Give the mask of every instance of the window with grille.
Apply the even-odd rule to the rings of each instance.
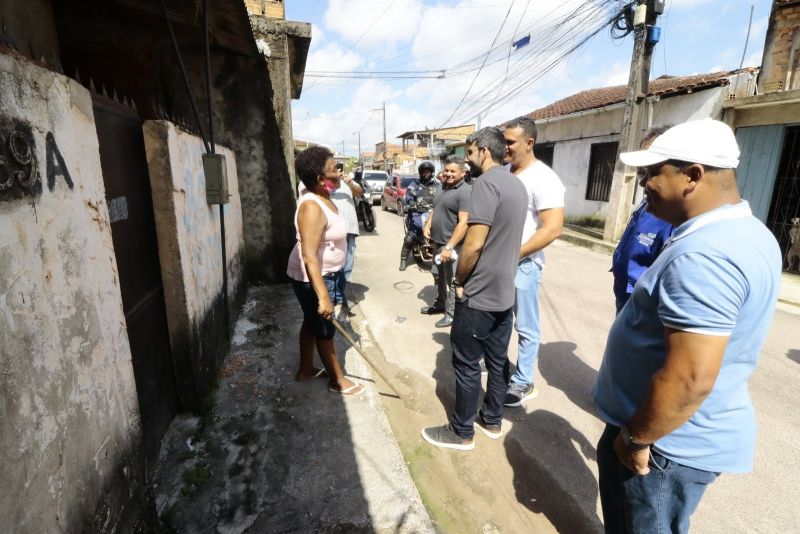
[[[618,148],[618,142],[609,142],[592,144],[591,151],[588,177],[587,181],[586,200],[602,201],[606,202],[609,200],[611,187]]]
[[[534,147],[534,154],[536,159],[540,160],[550,167],[552,168],[553,164],[554,150],[554,143],[544,143],[542,144],[536,144]]]

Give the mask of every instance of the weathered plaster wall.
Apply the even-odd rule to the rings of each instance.
[[[0,182],[7,184],[9,168],[25,160],[25,144],[31,147],[32,160],[0,195],[0,481],[0,522],[4,531],[25,532],[130,531],[144,505],[139,452],[140,428],[137,398],[106,204],[90,94],[74,81],[38,67],[20,57],[0,54],[0,130],[2,134]],[[29,188],[19,186],[29,178],[34,168],[37,180]],[[16,158],[9,147],[11,130],[20,134],[14,138]]]
[[[597,112],[577,114],[556,120],[538,122],[538,143],[554,142],[553,167],[566,186],[565,205],[565,216],[578,218],[589,217],[604,219],[608,202],[585,200],[592,144],[618,141],[623,112],[622,106],[615,106]],[[652,109],[646,114],[652,126],[672,124],[708,117],[719,118],[722,112],[722,103],[728,91],[727,87],[719,87],[663,99],[652,102]]]
[[[243,224],[235,157],[231,150],[217,145],[217,153],[225,154],[231,195],[229,203],[224,206],[228,283],[227,316],[223,296],[223,275],[219,207],[207,204],[202,159],[205,150],[201,139],[192,134],[184,132],[168,121],[145,121],[144,134],[151,185],[170,336],[180,397],[186,408],[195,409],[212,384],[218,368],[226,353],[228,321],[234,320],[243,291]]]

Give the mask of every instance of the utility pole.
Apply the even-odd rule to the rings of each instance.
[[[343,138],[342,143],[342,155],[343,159],[346,159],[345,146],[345,141]]]
[[[360,131],[356,131],[358,132],[353,132],[354,135],[358,135],[358,146],[357,163],[360,167],[361,161],[361,144]]]
[[[638,150],[642,131],[645,102],[649,88],[649,79],[653,50],[660,33],[660,28],[655,26],[657,18],[664,10],[664,0],[636,0],[635,13],[633,18],[634,30],[634,42],[625,107],[616,162],[612,182],[603,236],[604,240],[613,242],[618,240],[623,232],[630,214],[636,185],[636,177],[634,169],[626,166],[619,160],[619,153]]]
[[[384,170],[388,173],[388,150],[386,136],[386,107],[384,101],[382,106],[383,118],[383,135],[384,157]]]

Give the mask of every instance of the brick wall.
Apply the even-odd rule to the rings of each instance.
[[[770,92],[800,88],[800,2],[776,2],[773,8],[763,61],[762,92]]]
[[[285,8],[283,0],[244,0],[249,14],[254,15],[262,15],[270,18],[285,19]]]

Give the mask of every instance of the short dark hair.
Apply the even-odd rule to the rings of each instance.
[[[643,134],[640,144],[642,147],[646,142],[651,141],[663,134],[673,126],[672,124],[663,125],[652,127]]]
[[[327,161],[333,157],[332,151],[326,147],[317,145],[308,148],[299,153],[296,157],[295,166],[297,178],[301,180],[308,190],[312,189],[316,183],[318,177],[325,174],[325,168]]]
[[[489,152],[494,162],[500,164],[503,162],[506,150],[506,146],[503,131],[497,127],[485,127],[468,136],[466,140],[467,147],[475,143],[478,148],[486,148]]]
[[[462,167],[463,167],[464,160],[462,157],[454,155],[449,155],[445,160],[445,165],[452,164],[456,164]]]
[[[534,139],[534,143],[537,138],[537,127],[535,121],[531,117],[521,116],[513,119],[505,124],[505,128],[516,128],[518,127],[522,129],[527,137]]]

